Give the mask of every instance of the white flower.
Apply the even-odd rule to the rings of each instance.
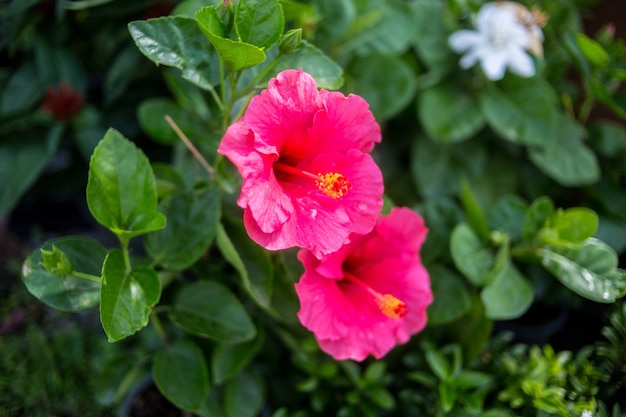
[[[581,415],[581,417],[593,417],[593,416],[592,412],[588,410],[584,410]]]
[[[460,30],[452,34],[449,39],[449,43],[452,49],[460,53],[465,53],[460,60],[460,66],[467,69],[480,61],[481,67],[489,79],[498,80],[502,78],[507,68],[512,72],[523,77],[529,77],[535,74],[534,62],[526,51],[532,48],[537,38],[544,39],[540,28],[532,20],[527,21],[521,11],[526,9],[517,3],[509,2],[492,2],[484,5],[477,14],[477,30]]]

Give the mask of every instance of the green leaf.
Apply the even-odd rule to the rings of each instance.
[[[207,124],[198,116],[184,109],[171,99],[154,97],[143,101],[139,106],[137,113],[140,125],[144,132],[153,139],[158,142],[166,144],[172,144],[181,141],[176,133],[165,119],[165,115],[169,115],[185,134],[188,138],[199,138],[203,137],[208,129]]]
[[[461,182],[461,189],[460,198],[464,208],[468,223],[477,234],[478,234],[482,241],[486,241],[488,239],[490,232],[486,217],[475,196],[472,189],[468,183],[464,178]]]
[[[47,127],[36,127],[25,132],[10,133],[0,141],[0,215],[7,216],[18,203],[23,194],[31,187],[54,156],[60,143],[63,132],[63,125],[58,124]]]
[[[236,375],[242,369],[253,359],[263,344],[265,339],[265,334],[262,327],[260,327],[256,337],[252,340],[248,342],[235,344],[231,343],[221,343],[214,349],[211,362],[212,372],[215,384],[220,384]]]
[[[208,101],[203,91],[195,85],[180,77],[177,70],[171,69],[164,72],[163,75],[168,88],[174,97],[176,102],[185,109],[197,116],[205,122],[211,120],[212,116]],[[175,122],[178,119],[174,118]]]
[[[195,410],[200,408],[203,404],[210,386],[209,375],[205,359],[202,352],[198,346],[187,340],[182,340],[159,351],[155,354],[152,370],[153,377],[157,386],[166,398],[178,407],[187,410]]]
[[[490,249],[486,247],[479,237],[467,223],[460,223],[453,230],[450,241],[450,251],[455,265],[469,280],[473,285],[482,286],[487,284],[488,273],[492,270],[494,263],[494,257],[491,253]]]
[[[469,310],[470,304],[470,300],[469,293],[461,277],[455,273],[440,265],[435,265],[428,268],[429,274],[431,278],[431,288],[433,295],[433,303],[427,307],[429,325],[435,325],[449,323],[461,317]]]
[[[37,72],[33,61],[27,61],[14,71],[0,94],[0,114],[5,115],[27,111],[31,109],[41,98],[47,85],[37,76]]]
[[[552,200],[546,196],[542,196],[533,201],[526,213],[523,226],[523,239],[529,241],[535,238],[535,237],[544,226],[550,217],[552,217],[555,210]]]
[[[593,210],[582,207],[576,207],[563,210],[558,210],[547,222],[546,227],[554,231],[558,237],[558,241],[567,243],[580,244],[594,235],[598,227],[598,216]],[[558,242],[550,242],[555,244]]]
[[[528,280],[524,278],[518,270],[510,261],[507,257],[502,266],[496,267],[491,282],[481,290],[481,298],[485,307],[485,313],[488,318],[499,320],[513,319],[519,317],[528,310],[533,301],[534,295],[534,289]]]
[[[228,343],[236,343],[252,339],[256,332],[254,326],[242,304],[228,289],[219,283],[201,281],[185,286],[178,294],[170,314],[171,319],[179,326],[189,332],[207,336],[221,342]]]
[[[420,0],[411,3],[416,21],[412,27],[413,31],[413,43],[415,44],[417,53],[431,71],[438,71],[445,72],[455,65],[455,57],[448,44],[448,38],[451,32],[446,21],[449,16],[449,7],[445,4],[439,1],[425,0]]]
[[[164,215],[157,211],[157,195],[154,175],[147,157],[131,142],[114,129],[109,129],[105,136],[96,148],[90,162],[89,176],[87,187],[87,201],[90,212],[98,222],[120,236],[130,237],[150,232],[165,227],[166,219]]]
[[[493,379],[490,375],[486,374],[486,373],[468,370],[463,370],[459,375],[455,377],[454,381],[454,385],[460,388],[477,388],[489,384]]]
[[[426,362],[430,368],[440,381],[447,381],[452,375],[450,364],[447,360],[444,355],[437,351],[433,348],[428,348],[425,353]]]
[[[582,33],[576,33],[576,41],[580,49],[584,55],[591,64],[596,67],[606,67],[609,63],[610,58],[608,52],[596,41],[590,38]]]
[[[207,41],[194,19],[177,16],[172,16],[146,20],[130,22],[128,26],[129,31],[137,47],[145,56],[158,65],[164,65],[179,68],[182,72],[182,77],[188,80],[203,89],[210,90],[219,83],[219,62],[216,52]]]
[[[626,129],[623,125],[613,121],[607,120],[599,120],[590,124],[589,129],[589,138],[594,148],[602,155],[608,157],[618,156],[622,152],[626,151]]]
[[[184,193],[188,188],[182,175],[170,165],[165,163],[153,163],[152,166],[155,177],[158,197],[162,199],[173,194],[180,193]]]
[[[257,416],[265,401],[264,388],[263,382],[260,377],[246,370],[244,370],[229,382],[225,389],[224,398],[224,409],[228,417],[252,417]]]
[[[538,77],[528,78],[520,78],[509,76],[498,84],[499,88],[494,84],[489,84],[487,88],[481,90],[479,101],[482,111],[489,125],[502,137],[515,143],[531,146],[545,146],[553,141],[556,136],[558,99],[550,84]]]
[[[383,379],[386,373],[386,366],[385,362],[372,362],[366,369],[363,375],[363,383],[370,385],[375,385],[383,383]]]
[[[53,244],[51,250],[41,249],[42,259],[42,265],[46,270],[52,274],[57,275],[64,277],[68,275],[72,272],[72,266],[70,261],[67,257],[58,247]]]
[[[381,121],[392,117],[404,109],[414,97],[417,87],[417,80],[413,69],[399,57],[392,55],[379,53],[355,57],[349,65],[347,72],[350,76],[346,80],[346,90],[362,96],[368,103],[377,120]],[[379,80],[386,79],[385,85],[380,85]]]
[[[581,245],[574,247],[543,248],[538,251],[541,260],[541,264],[567,287],[581,296],[596,302],[611,303],[626,294],[626,272],[617,268],[618,260],[615,251],[605,243],[593,238],[589,238]]]
[[[597,181],[601,176],[598,162],[594,153],[582,143],[582,139],[585,133],[583,127],[577,122],[561,114],[558,120],[558,127],[555,138],[552,142],[529,150],[530,160],[545,174],[564,186],[573,186],[588,185]]]
[[[97,385],[95,394],[98,402],[103,405],[110,406],[120,403],[133,387],[134,387],[146,376],[145,363],[141,361],[134,355],[128,355],[125,351],[123,355],[111,357],[98,373],[97,378]]]
[[[243,42],[255,45],[263,49],[267,49],[274,45],[282,35],[284,27],[284,18],[281,5],[278,0],[238,0],[235,13],[235,26],[237,34]]]
[[[396,403],[394,398],[392,394],[388,390],[381,386],[373,386],[375,387],[370,387],[366,390],[366,394],[372,402],[382,409],[386,410],[390,410],[394,408]]]
[[[322,51],[307,41],[303,40],[300,48],[293,53],[280,58],[274,68],[274,74],[287,69],[301,69],[311,75],[315,80],[319,88],[324,88],[330,90],[335,90],[340,88],[343,83],[343,69]]]
[[[488,216],[489,227],[493,230],[497,230],[502,232],[509,236],[512,241],[521,239],[523,232],[523,226],[525,221],[527,209],[527,204],[523,199],[516,195],[511,194],[509,195],[504,195],[498,199],[494,205],[489,209]]]
[[[220,217],[220,196],[216,187],[200,193],[190,192],[176,194],[165,199],[160,203],[159,208],[167,217],[168,221],[165,228],[145,236],[144,240],[146,250],[155,262],[169,269],[182,270],[191,266],[207,251],[215,236],[217,227]]]
[[[252,241],[248,236],[241,221],[237,223],[232,222],[226,230],[222,225],[218,225],[217,234],[217,245],[225,259],[236,269],[242,279],[244,287],[253,298],[261,307],[266,308],[270,306],[272,292],[273,274],[272,264],[267,251]]]
[[[158,302],[161,292],[161,283],[159,277],[151,267],[141,266],[131,270],[127,270],[122,250],[114,249],[107,255],[102,268],[102,277],[100,311],[100,320],[110,342],[118,341],[134,333],[138,330],[147,325],[152,307]]]
[[[220,18],[214,6],[207,6],[197,11],[195,15],[198,26],[213,45],[217,51],[227,68],[231,72],[236,72],[246,68],[252,67],[265,61],[266,57],[262,49],[254,45],[239,41],[235,41],[226,37],[227,33],[223,23]]]
[[[41,248],[34,251],[27,257],[22,266],[21,277],[29,292],[39,300],[56,309],[64,311],[80,311],[96,306],[100,300],[100,283],[76,277],[72,275],[62,276],[51,273],[42,265],[43,259],[42,250],[50,251],[54,247],[61,251],[70,263],[73,270],[99,277],[106,254],[106,249],[96,242],[90,239],[74,237],[64,237],[44,243]]]
[[[142,62],[146,62],[138,51],[136,46],[130,43],[118,53],[110,64],[105,75],[104,86],[103,90],[105,97],[105,103],[110,104],[120,97],[126,90],[131,81],[138,75],[137,69]]]
[[[475,99],[471,96],[459,85],[455,83],[448,82],[446,83],[438,84],[424,90],[418,97],[418,116],[422,126],[429,136],[437,141],[447,143],[459,142],[470,138],[485,126],[485,119]]]
[[[425,199],[423,203],[417,207],[417,211],[424,217],[425,222],[429,228],[428,240],[425,241],[420,254],[424,263],[428,264],[431,261],[443,257],[449,256],[449,242],[451,233],[453,229],[459,222],[463,221],[463,212],[455,200],[448,197],[432,198]]]
[[[443,383],[438,386],[439,396],[439,400],[441,405],[441,409],[445,412],[449,411],[453,408],[456,401],[457,393],[456,388],[453,384],[447,383]]]

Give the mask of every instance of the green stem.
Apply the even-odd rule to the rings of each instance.
[[[166,345],[169,345],[169,341],[167,335],[159,318],[156,309],[153,309],[150,314],[150,321],[152,324],[162,342]]]
[[[118,239],[119,239],[122,250],[123,258],[124,259],[125,271],[126,273],[130,273],[132,270],[129,254],[129,240],[131,240],[127,237],[122,235],[118,235]]]
[[[94,282],[101,283],[101,277],[90,274],[77,271],[72,271],[70,275],[74,277],[83,279],[88,280]]]

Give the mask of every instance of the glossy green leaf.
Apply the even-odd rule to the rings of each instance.
[[[449,241],[451,233],[454,227],[464,219],[463,213],[455,199],[444,197],[442,198],[433,198],[425,199],[423,203],[417,207],[417,211],[421,214],[429,228],[429,234],[420,252],[423,262],[427,264],[440,257],[444,257],[449,256]]]
[[[370,387],[366,390],[366,394],[372,402],[382,409],[386,410],[390,410],[394,408],[396,403],[394,398],[390,391],[379,385]]]
[[[228,417],[252,417],[257,416],[265,401],[264,388],[262,379],[250,371],[244,370],[229,382],[225,389],[224,398],[224,409]]]
[[[158,65],[164,65],[179,68],[182,72],[182,77],[188,80],[203,89],[210,90],[219,83],[219,63],[217,54],[205,37],[194,19],[177,16],[172,16],[146,20],[130,22],[128,26],[129,31],[137,47],[145,56]]]
[[[191,192],[176,194],[165,199],[160,203],[159,208],[167,217],[168,221],[165,228],[153,233],[146,235],[144,239],[146,251],[152,257],[154,262],[170,269],[182,270],[192,265],[207,251],[215,236],[217,227],[220,217],[220,197],[217,189],[213,188],[200,193]]]
[[[460,223],[453,230],[450,240],[450,251],[455,265],[468,279],[473,284],[479,286],[485,285],[489,273],[492,269],[494,265],[494,257],[491,253],[490,249],[486,247],[474,230],[466,223]]]
[[[528,78],[507,77],[497,86],[491,83],[486,89],[482,90],[479,99],[480,107],[489,125],[504,138],[516,143],[532,146],[545,146],[555,140],[557,127],[557,110],[558,100],[556,94],[547,82],[538,77]]]
[[[491,282],[481,290],[481,298],[485,307],[485,313],[488,318],[499,320],[513,319],[519,317],[528,310],[534,299],[534,289],[530,283],[507,258],[501,265],[495,268]]]
[[[475,99],[463,90],[461,86],[455,83],[441,83],[426,89],[418,97],[418,115],[421,125],[431,138],[441,142],[450,143],[462,141],[470,138],[485,126],[485,119]]]
[[[425,0],[419,0],[411,3],[416,21],[412,27],[413,31],[413,41],[415,45],[417,53],[431,71],[440,71],[445,72],[451,67],[456,67],[455,56],[450,48],[448,44],[448,38],[451,32],[446,20],[448,8],[445,4],[439,1]]]
[[[207,281],[201,281],[185,286],[178,294],[170,314],[172,320],[183,329],[192,333],[204,335],[224,343],[236,343],[252,339],[256,333],[254,326],[242,304],[228,289],[219,283]]]
[[[469,292],[463,279],[457,274],[440,265],[429,266],[428,270],[431,280],[431,288],[433,295],[433,303],[427,307],[428,319],[428,324],[435,325],[449,323],[461,317],[469,310],[470,304]]]
[[[170,401],[178,407],[185,410],[196,410],[203,405],[210,386],[209,375],[206,362],[202,352],[198,346],[188,340],[184,340],[168,346],[156,353],[153,364],[152,373],[155,382],[161,393]]]
[[[98,222],[118,235],[129,237],[147,233],[165,227],[166,219],[164,215],[157,211],[157,197],[155,179],[148,158],[131,142],[114,129],[109,129],[104,137],[95,150],[90,163],[89,175],[87,187],[87,201],[90,212]]]
[[[381,121],[390,118],[404,109],[414,97],[417,87],[417,80],[413,69],[399,57],[387,54],[377,53],[363,56],[357,56],[350,64],[347,71],[350,77],[346,79],[346,90],[362,96],[368,103],[377,120]],[[382,87],[378,81],[385,78],[385,83]]]
[[[138,330],[147,325],[152,307],[158,302],[161,292],[161,282],[157,274],[151,267],[141,266],[131,270],[127,270],[122,251],[114,248],[107,256],[102,267],[102,277],[100,311],[100,320],[110,342],[118,341],[134,333]]]
[[[523,227],[526,216],[527,209],[527,205],[525,201],[517,195],[510,194],[501,196],[489,210],[488,215],[488,222],[491,229],[503,232],[513,241],[521,239],[523,231]]]
[[[604,156],[611,157],[619,155],[620,152],[626,151],[626,127],[619,123],[608,120],[599,120],[590,124],[589,129],[589,134],[590,140],[594,148],[598,150],[598,152]]]
[[[44,126],[39,126],[25,132],[16,132],[14,137],[9,136],[0,140],[0,215],[8,215],[18,203],[21,197],[37,179],[54,156],[59,146],[64,129],[61,124],[55,124],[48,127]]]
[[[457,396],[456,387],[450,383],[443,383],[438,386],[439,400],[441,408],[444,412],[449,412],[453,408],[456,401]]]
[[[197,86],[181,77],[174,68],[164,72],[163,75],[168,88],[174,97],[176,102],[189,112],[201,118],[205,123],[212,118],[210,107],[204,92]],[[178,119],[174,118],[175,122]]]
[[[188,188],[182,175],[175,169],[171,165],[163,163],[153,163],[152,166],[156,181],[157,193],[160,200],[164,199],[166,197],[176,193],[184,193]]]
[[[585,134],[584,126],[564,115],[559,115],[555,139],[551,142],[529,150],[530,160],[545,174],[564,186],[576,186],[592,184],[600,178],[600,168],[595,154],[581,142]]]
[[[160,143],[171,144],[181,141],[176,133],[165,119],[165,115],[169,115],[185,134],[189,138],[193,139],[203,137],[208,129],[207,124],[198,116],[184,109],[171,99],[165,98],[150,98],[140,103],[137,113],[140,125],[144,132],[151,138]]]
[[[464,208],[467,220],[467,222],[477,234],[478,234],[482,241],[487,241],[490,231],[488,226],[486,217],[475,196],[473,190],[467,181],[463,180],[461,182],[461,189],[460,198]]]
[[[131,389],[139,384],[141,380],[146,377],[145,363],[137,359],[136,355],[129,355],[124,351],[124,355],[117,356],[109,359],[101,369],[97,376],[97,384],[95,394],[98,402],[103,405],[112,406],[121,402]]]
[[[596,302],[611,303],[626,294],[626,272],[617,268],[618,260],[615,251],[604,243],[591,237],[579,246],[554,248],[546,247],[539,250],[542,265],[558,279],[564,285],[581,296]]]
[[[555,211],[553,202],[548,196],[542,196],[533,201],[526,213],[523,226],[523,237],[526,241],[533,239],[538,232],[542,229],[550,217],[552,217]]]
[[[582,207],[576,207],[563,210],[558,210],[549,220],[546,226],[555,232],[559,241],[568,243],[579,244],[583,242],[594,235],[598,227],[598,216],[593,210]]]
[[[138,74],[137,70],[142,61],[146,62],[134,44],[129,44],[117,54],[109,66],[104,78],[104,89],[105,101],[108,105],[116,101],[126,90],[130,83]]]
[[[37,76],[37,71],[32,61],[27,61],[14,71],[0,94],[0,114],[5,115],[27,111],[31,109],[41,98],[47,86]]]
[[[215,48],[229,71],[234,72],[257,65],[265,61],[266,57],[262,49],[254,45],[241,41],[237,41],[227,38],[226,30],[214,6],[208,6],[197,11],[195,15],[197,23],[202,31]]]
[[[72,275],[60,276],[51,273],[42,266],[43,259],[41,249],[36,249],[27,257],[22,266],[21,277],[29,292],[39,300],[56,309],[64,311],[79,311],[96,306],[100,300],[100,283],[76,277]],[[40,248],[51,252],[53,246],[59,249],[69,261],[73,270],[99,277],[106,254],[106,249],[92,239],[73,237],[64,237],[47,242]]]
[[[455,377],[454,381],[454,385],[460,388],[475,388],[487,385],[488,384],[493,381],[493,377],[486,373],[468,370],[463,370],[459,375]]]
[[[277,63],[273,72],[276,73],[288,69],[302,69],[313,77],[316,81],[318,87],[333,90],[339,89],[343,83],[343,69],[322,51],[307,41],[303,40],[300,48],[293,53],[282,57]]]
[[[241,222],[235,223],[227,224],[228,228],[226,229],[220,225],[217,231],[217,245],[225,259],[236,269],[242,279],[244,287],[258,304],[264,308],[268,308],[271,301],[273,277],[273,271],[272,264],[267,251],[252,241],[248,236]]]
[[[626,248],[626,221],[609,216],[600,216],[598,229],[594,237],[604,242],[613,248],[618,253],[622,253]]]
[[[576,41],[580,49],[584,55],[591,64],[596,67],[606,67],[609,63],[610,57],[607,51],[596,41],[590,38],[582,33],[576,33]]]
[[[278,0],[241,0],[237,2],[235,14],[235,26],[237,34],[243,42],[255,45],[263,49],[267,49],[274,45],[282,35],[284,27],[284,18],[281,5]]]
[[[440,381],[446,381],[452,376],[451,365],[443,354],[433,348],[428,348],[425,353],[426,362],[430,368]]]
[[[221,343],[214,349],[211,361],[211,366],[213,378],[216,384],[220,384],[236,375],[242,369],[253,359],[263,344],[265,339],[265,334],[262,327],[257,332],[257,336],[252,340],[248,342],[235,344],[231,343]]]

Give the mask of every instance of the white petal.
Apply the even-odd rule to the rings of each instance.
[[[509,52],[509,65],[511,72],[512,72],[523,77],[532,77],[535,73],[535,69],[534,62],[530,56],[522,50],[516,48],[512,48]]]
[[[484,39],[479,32],[471,30],[460,30],[451,34],[448,40],[449,45],[453,50],[457,52],[461,52],[465,51],[475,45],[484,42]]]
[[[506,53],[500,51],[494,52],[484,55],[481,61],[481,66],[487,77],[492,80],[497,80],[501,79],[504,75],[506,69],[507,63],[507,58]]]

